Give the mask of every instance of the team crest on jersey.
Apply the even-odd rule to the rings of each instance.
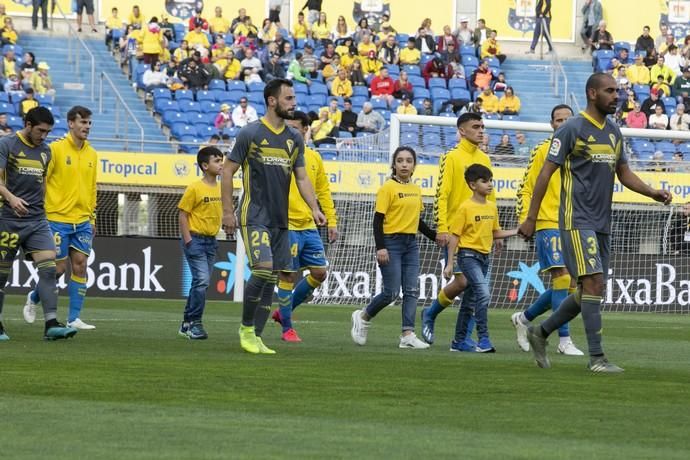
[[[558,139],[553,139],[549,150],[549,155],[554,156],[558,156],[561,146],[561,141]]]
[[[589,258],[588,261],[591,267],[594,268],[595,268],[596,264],[596,260],[593,258]]]
[[[286,142],[288,151],[291,154],[294,147],[294,142],[292,139],[288,139]]]
[[[616,144],[616,138],[614,134],[612,133],[608,135],[612,146],[615,148]]]
[[[45,167],[46,166],[48,162],[48,158],[47,153],[43,152],[42,151],[40,155],[41,157],[43,166]]]
[[[7,251],[3,251],[5,250],[1,251],[0,250],[0,255],[2,259],[5,259],[7,255]]]

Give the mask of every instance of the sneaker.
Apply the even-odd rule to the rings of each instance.
[[[288,342],[297,343],[302,342],[301,338],[298,335],[296,331],[292,328],[291,328],[286,331],[282,333],[281,338],[284,341]]]
[[[557,349],[558,353],[563,354],[569,356],[582,356],[585,354],[575,346],[571,339],[564,343],[559,343]]]
[[[189,339],[189,335],[190,323],[188,322],[182,322],[178,331],[178,335],[183,338],[188,339]]]
[[[535,331],[535,326],[530,326],[527,331],[526,337],[531,347],[537,365],[541,368],[549,368],[551,367],[549,359],[546,353],[547,340],[539,335]]]
[[[362,316],[364,312],[364,308],[360,310],[356,310],[353,312],[351,317],[352,319],[351,336],[354,342],[359,345],[365,345],[367,338],[368,330],[370,326],[371,322],[364,320]]]
[[[434,335],[435,319],[431,318],[426,315],[428,308],[423,308],[420,313],[422,325],[422,338],[429,344],[433,344],[435,338]]]
[[[65,324],[57,323],[51,327],[47,328],[44,334],[44,340],[52,341],[57,340],[70,338],[77,334],[78,330],[74,328],[70,327],[66,327]]]
[[[527,339],[527,332],[528,326],[522,323],[521,318],[522,312],[515,312],[511,317],[511,321],[515,329],[517,337],[517,343],[519,347],[522,351],[526,352],[530,351],[530,345]]]
[[[73,321],[69,322],[68,320],[67,326],[75,329],[82,330],[92,330],[96,328],[95,326],[86,323],[81,320],[81,319],[78,318]]]
[[[31,297],[32,291],[27,294],[27,299],[25,304],[23,308],[23,315],[25,322],[30,324],[34,323],[36,316],[36,310],[38,305],[32,301]]]
[[[490,341],[491,340],[487,337],[480,339],[476,347],[476,351],[480,353],[495,353],[495,349]]]
[[[589,370],[595,373],[621,373],[625,370],[614,364],[609,362],[605,356],[601,356],[599,357],[592,357],[589,362],[588,367]]]
[[[255,334],[255,330],[253,326],[247,326],[241,325],[239,330],[240,342],[241,348],[250,353],[256,354],[260,353],[260,350],[256,335]]]
[[[264,354],[276,354],[276,351],[267,347],[263,342],[261,338],[262,337],[256,337],[256,341],[258,346],[259,352],[259,353]]]
[[[282,317],[279,309],[275,309],[271,315],[272,320],[282,326]]]
[[[187,334],[189,339],[194,340],[204,340],[208,338],[208,335],[205,330],[201,321],[194,321],[190,323]]]
[[[467,340],[460,342],[454,340],[451,342],[450,351],[453,352],[477,352],[477,350],[476,346],[472,346],[467,343]]]
[[[0,321],[0,341],[6,341],[10,340],[10,338],[6,333],[4,329],[4,327]]]
[[[535,50],[531,49],[529,49],[529,50],[524,53],[526,54],[535,54]]]
[[[430,345],[418,339],[416,335],[414,333],[399,337],[400,338],[399,348],[406,349],[404,348],[417,349],[426,349],[430,347]]]
[[[466,346],[472,348],[476,348],[477,346],[477,342],[475,342],[469,335],[465,340],[464,342]]]

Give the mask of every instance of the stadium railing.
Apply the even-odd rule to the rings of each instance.
[[[82,53],[85,53],[89,62],[89,75],[90,87],[89,89],[91,102],[95,100],[96,74],[96,60],[93,54],[89,49],[73,26],[71,21],[62,9],[59,2],[52,3],[57,9],[68,28],[68,63],[74,65],[75,75],[80,75],[80,69]]]
[[[124,148],[129,151],[130,134],[129,127],[130,120],[138,127],[140,135],[139,141],[141,151],[144,151],[145,133],[144,128],[132,111],[109,76],[105,72],[101,72],[99,82],[99,113],[103,114],[104,110],[103,102],[104,82],[109,86],[109,89],[115,97],[113,110],[114,114],[114,133],[124,133]],[[123,129],[121,129],[121,123],[123,123]],[[123,110],[124,116],[120,114]]]

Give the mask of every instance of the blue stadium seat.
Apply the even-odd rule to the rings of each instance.
[[[184,153],[193,154],[197,153],[199,149],[205,141],[200,139],[195,136],[190,135],[186,135],[179,139],[181,143],[180,144],[180,148]]]
[[[495,57],[488,57],[484,59],[488,62],[489,67],[496,68],[500,69],[501,65],[499,60]]]
[[[264,101],[263,92],[261,93],[248,93],[247,95],[247,99],[249,103],[255,106],[260,105],[264,106]]]
[[[175,123],[179,122],[188,123],[186,115],[179,111],[169,110],[162,113],[162,121],[166,126],[171,127]]]
[[[219,96],[216,100],[217,102],[226,103],[231,103],[235,104],[239,103],[239,102],[242,97],[246,97],[247,94],[246,91],[232,90],[234,91],[229,91],[225,92]]]
[[[197,132],[194,126],[187,123],[181,122],[177,122],[172,125],[171,130],[172,135],[179,139],[186,135],[186,136],[190,136],[197,137]]]
[[[409,34],[403,33],[398,33],[396,37],[399,46],[404,47],[409,39]]]
[[[201,109],[203,113],[216,113],[220,111],[220,103],[213,101],[201,101],[200,103]]]
[[[224,134],[226,134],[233,138],[236,137],[237,134],[240,128],[234,127],[231,128],[224,128],[222,132]]]
[[[264,82],[253,82],[248,85],[248,88],[249,92],[259,92],[263,93],[263,91],[266,85]]]
[[[650,93],[650,87],[646,85],[636,84],[632,88],[639,100],[642,101],[648,97]]]
[[[434,57],[437,57],[433,54],[427,54],[423,53],[421,56],[420,63],[420,67],[424,67],[429,61],[433,60]]]
[[[61,128],[56,128],[54,125],[53,128],[50,133],[50,137],[56,138],[60,138],[65,136],[67,133],[68,129],[63,127]]]
[[[13,129],[16,130],[22,129],[24,127],[24,123],[22,117],[14,115],[8,115],[7,122],[8,126]],[[1,110],[0,113],[2,113]]]
[[[176,39],[180,42],[186,33],[186,28],[184,23],[174,23],[172,24],[175,34]]]
[[[461,58],[463,67],[464,66],[469,66],[478,67],[479,63],[479,62],[476,56],[470,55],[462,55]]]
[[[611,61],[614,56],[613,50],[597,50],[593,52],[593,56],[595,65],[595,71],[606,71]]]
[[[205,115],[199,112],[192,112],[186,114],[187,118],[189,124],[194,125],[202,123],[206,124],[205,117]]]
[[[353,87],[353,97],[362,96],[368,98],[369,96],[369,91],[367,87],[360,85],[356,85],[354,86]]]
[[[238,90],[243,92],[247,92],[247,88],[244,82],[243,81],[235,80],[229,80],[227,83],[227,90],[230,91]]]
[[[154,99],[154,113],[163,114],[169,111],[174,112],[178,112],[180,111],[178,102],[173,100],[165,99]]]
[[[408,79],[410,83],[413,87],[416,92],[417,87],[418,88],[426,88],[426,82],[424,78],[420,76],[408,76]]]
[[[185,101],[179,102],[179,106],[181,111],[185,113],[189,113],[194,112],[200,113],[201,112],[201,108],[200,103],[189,100],[190,101]]]
[[[421,76],[421,70],[419,66],[415,65],[405,65],[401,67],[401,71],[406,71],[408,74],[408,76]]]
[[[441,77],[431,77],[428,82],[428,87],[431,91],[432,88],[446,88],[447,86],[447,82],[445,78]]]
[[[376,97],[377,96],[370,98],[370,101],[374,110],[387,110],[388,108],[387,102],[384,98]]]
[[[430,90],[431,94],[431,98],[433,101],[440,100],[446,100],[450,99],[450,93],[447,89],[443,88],[433,88]]]
[[[4,113],[13,115],[17,113],[17,112],[14,105],[10,103],[7,103],[4,102],[0,103],[0,113]]]
[[[454,89],[450,90],[450,94],[452,99],[464,99],[471,100],[471,94],[469,90],[462,88],[452,88]]]
[[[187,101],[191,101],[194,99],[194,95],[192,91],[191,90],[187,90],[181,89],[183,90],[177,90],[174,94],[175,98],[178,102]]]
[[[369,99],[368,96],[358,96],[356,95],[350,98],[353,106],[360,106],[362,105]]]
[[[674,154],[677,150],[676,145],[669,141],[660,141],[655,144],[656,151],[657,149],[665,154]]]
[[[51,105],[45,104],[47,105],[43,105],[43,107],[47,108],[52,114],[54,118],[61,118],[62,115],[59,107]]]
[[[621,50],[626,49],[629,53],[633,48],[630,43],[623,41],[619,41],[614,44],[614,50],[613,50],[615,55],[618,56]]]
[[[296,94],[305,94],[305,95],[309,94],[309,88],[306,84],[298,82],[297,82],[293,80],[293,87]]]
[[[502,119],[505,121],[520,121],[520,119],[519,115],[515,114],[513,115],[503,115]]]
[[[224,80],[218,79],[213,79],[209,84],[208,86],[210,91],[214,90],[218,90],[225,91],[226,89],[226,84]]]
[[[462,45],[460,49],[460,55],[463,56],[472,56],[476,58],[476,48],[472,45]]]
[[[214,126],[206,123],[199,123],[194,125],[195,128],[199,137],[207,140],[214,134],[218,134],[218,130],[216,130]]]
[[[309,88],[309,94],[312,95],[328,95],[328,89],[326,85],[320,82],[316,81],[312,81],[312,83],[310,87]]]
[[[10,99],[8,93],[4,92],[0,92],[0,103],[10,103]]]
[[[307,97],[307,102],[309,106],[317,105],[321,107],[326,105],[326,96],[322,94],[314,94]]]
[[[54,103],[54,96],[46,94],[35,94],[35,98],[39,103],[41,105],[53,105]]]
[[[323,160],[330,161],[337,160],[338,155],[338,151],[336,149],[332,148],[320,148],[319,151],[320,155]]]
[[[215,95],[213,92],[205,90],[199,90],[196,95],[196,99],[198,102],[207,101],[215,101]]]
[[[676,109],[677,103],[676,99],[672,97],[663,97],[662,101],[670,120],[670,116],[674,113]]]
[[[678,150],[683,156],[684,160],[689,160],[690,158],[690,143],[685,143],[678,145]]]
[[[451,89],[457,88],[468,89],[467,81],[463,78],[453,78],[448,81],[448,89],[453,90]]]
[[[171,100],[172,98],[172,93],[169,89],[165,88],[157,88],[152,91],[154,102],[158,100]]]

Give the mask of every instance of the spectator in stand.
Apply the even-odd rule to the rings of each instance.
[[[688,34],[684,39],[683,46],[680,51],[681,55],[685,58],[686,62],[690,62],[690,34]]]
[[[27,114],[29,110],[39,106],[39,102],[34,98],[34,88],[27,88],[25,92],[25,97],[19,102],[18,111],[19,115],[23,118]]]
[[[327,14],[323,11],[321,11],[318,20],[312,26],[311,32],[312,34],[312,39],[319,42],[324,46],[329,43],[332,43],[332,39],[331,28],[327,20]]]
[[[656,91],[659,97],[661,98],[670,96],[671,94],[670,86],[664,81],[664,77],[661,75],[657,75],[657,82],[653,84],[650,91]]]
[[[334,132],[337,133],[337,129],[330,119],[328,109],[321,109],[319,112],[319,118],[311,123],[311,132],[313,143],[317,148],[323,144],[335,144],[334,136]]]
[[[133,26],[138,25],[139,29],[143,29],[145,24],[145,20],[142,14],[138,5],[134,5],[130,14],[128,18],[128,24]]]
[[[642,34],[637,38],[634,50],[636,53],[643,52],[650,54],[655,48],[655,44],[653,39],[650,34],[650,27],[646,25],[643,28]]]
[[[230,27],[230,31],[233,31],[238,24],[244,21],[244,18],[247,16],[245,8],[240,8],[238,11],[238,16],[234,18],[231,22]]]
[[[322,75],[323,79],[329,89],[331,86],[333,81],[337,75],[338,71],[341,67],[340,62],[340,56],[337,54],[335,54],[333,60],[327,65],[322,69]]]
[[[312,81],[307,77],[310,73],[303,66],[303,56],[301,52],[297,52],[294,60],[290,64],[287,71],[287,77],[295,81],[303,83],[310,87]]]
[[[182,40],[179,47],[173,52],[173,57],[175,57],[178,63],[190,58],[194,50],[190,49],[186,40]]]
[[[396,108],[396,113],[406,115],[416,115],[418,112],[416,108],[410,103],[410,99],[408,95],[404,94],[401,98],[401,104]]]
[[[619,87],[618,92],[619,96],[618,109],[614,117],[620,122],[619,124],[623,125],[629,113],[633,111],[636,102],[634,91],[625,85]]]
[[[309,76],[313,79],[317,77],[318,64],[318,60],[314,53],[314,48],[309,44],[305,44],[304,51],[301,63],[304,71],[308,72]]]
[[[198,21],[197,21],[192,29],[185,35],[184,40],[187,41],[189,48],[193,49],[206,48],[210,48],[210,44],[206,34],[202,30],[203,23]]]
[[[143,58],[144,63],[151,65],[155,64],[158,60],[162,50],[166,45],[164,41],[163,35],[158,24],[158,19],[154,15],[147,25],[146,29],[143,30],[142,38]]]
[[[447,60],[444,63],[446,67],[446,77],[449,79],[466,79],[466,75],[464,69],[464,67],[461,62],[460,57],[456,52],[452,54],[448,54]],[[452,45],[448,48],[452,50]]]
[[[14,27],[13,22],[11,17],[7,16],[4,19],[4,26],[0,32],[0,40],[3,45],[15,45],[18,39],[18,35]]]
[[[265,81],[268,82],[271,80],[278,78],[282,79],[286,77],[286,73],[285,70],[279,61],[280,56],[276,53],[272,53],[270,56],[269,62],[265,70]]]
[[[642,55],[636,55],[634,65],[628,67],[626,71],[626,75],[628,80],[631,84],[649,85],[651,80],[649,68],[644,65],[644,61]]]
[[[275,23],[271,22],[269,18],[264,18],[261,29],[258,32],[257,36],[262,43],[265,44],[272,42],[274,42],[278,29]]]
[[[482,60],[479,65],[479,67],[475,70],[471,76],[470,81],[472,87],[478,89],[480,91],[491,87],[491,83],[493,79],[493,75],[486,60]]]
[[[222,34],[218,34],[215,38],[216,43],[212,46],[211,53],[211,62],[214,63],[221,59],[226,58],[227,52],[232,49],[225,43],[225,38]]]
[[[668,52],[664,55],[666,65],[670,68],[675,75],[679,75],[681,72],[681,70],[686,64],[685,58],[679,53],[679,49],[676,45],[672,45],[668,48]]]
[[[383,64],[378,60],[376,55],[376,51],[370,51],[368,57],[361,62],[362,66],[362,71],[364,74],[365,78],[378,75],[380,71],[383,67]]]
[[[327,107],[321,108],[321,111],[327,111],[329,119],[332,123],[336,130],[338,129],[341,123],[342,119],[342,113],[338,107],[338,98],[331,98]],[[337,137],[337,132],[332,136]]]
[[[371,102],[364,102],[362,111],[359,114],[357,120],[357,127],[362,131],[373,133],[380,132],[386,125],[385,119],[378,112],[374,111]]]
[[[371,33],[365,31],[362,35],[362,39],[357,46],[358,55],[362,58],[368,57],[371,52],[377,52],[377,47],[373,41]]]
[[[388,65],[398,65],[400,61],[400,49],[396,42],[396,38],[395,34],[388,34],[378,53],[379,60]]]
[[[497,41],[497,30],[492,30],[488,39],[484,41],[481,47],[481,58],[483,59],[491,57],[497,58],[501,64],[506,60],[506,55],[501,53],[500,45]]]
[[[684,68],[682,70],[682,75],[678,76],[675,80],[672,90],[672,95],[675,97],[680,99],[679,102],[682,102],[683,93],[687,93],[690,94],[690,63]]]
[[[261,61],[254,55],[254,50],[248,47],[245,51],[245,57],[240,63],[242,71],[242,75],[244,75],[245,79],[249,78],[252,75],[260,75],[263,69]]]
[[[43,30],[49,30],[47,17],[48,15],[48,0],[33,0],[32,21],[32,29],[36,30],[38,26],[38,11],[40,7],[42,14],[41,16],[42,20]]]
[[[515,95],[512,87],[508,86],[505,91],[504,95],[499,101],[499,106],[498,111],[503,115],[514,115],[519,113],[521,106],[521,102],[519,98]]]
[[[599,25],[603,17],[603,11],[602,6],[599,0],[585,0],[584,4],[582,8],[583,23],[581,31],[581,37],[583,41],[582,50],[583,52],[592,46],[592,37],[596,27]]]
[[[359,60],[359,57],[357,53],[357,48],[352,44],[353,42],[351,38],[348,38],[343,45],[336,48],[336,53],[340,49],[341,62],[341,66],[349,70],[351,69],[354,60]]]
[[[400,65],[418,65],[421,60],[421,54],[420,50],[416,48],[416,42],[415,38],[411,37],[408,40],[406,48],[402,49],[400,53]]]
[[[547,42],[548,48],[548,52],[551,52],[553,48],[550,38],[550,27],[552,15],[551,14],[551,0],[539,0],[536,2],[535,13],[535,17],[536,23],[530,48],[527,52],[527,54],[534,54],[539,39],[543,36]]]
[[[437,54],[442,60],[445,66],[447,66],[453,57],[459,57],[458,49],[456,43],[451,42],[444,46],[443,51],[438,51]]]
[[[632,128],[645,129],[647,126],[647,117],[644,112],[641,111],[641,105],[639,101],[635,101],[633,106],[633,110],[627,113],[627,115],[624,119],[626,127]]]
[[[658,76],[662,76],[664,81],[672,85],[674,83],[676,75],[665,63],[665,58],[660,55],[657,59],[657,63],[651,67],[650,71],[651,81],[656,83]]]
[[[173,42],[177,42],[177,39],[174,27],[169,21],[168,15],[164,14],[161,14],[161,20],[160,27],[163,34],[168,43]]]
[[[422,71],[422,75],[428,85],[430,78],[447,78],[446,71],[446,67],[443,62],[439,57],[435,57],[427,62]]]
[[[17,73],[16,68],[15,50],[14,46],[7,46],[4,51],[4,55],[2,61],[2,77],[7,78],[13,73]]]
[[[613,58],[612,58],[605,72],[611,74],[614,79],[618,78],[619,71],[621,68],[625,68],[625,66],[618,60],[619,59],[615,57]]]
[[[394,35],[395,37],[396,33],[389,21],[381,22],[380,32],[376,35],[379,42],[379,45],[385,42],[389,35]]]
[[[10,96],[13,101],[21,100],[25,95],[24,87],[22,81],[16,73],[17,72],[13,72],[6,80],[3,87],[4,91]]]
[[[668,51],[671,46],[675,46],[675,37],[673,33],[672,32],[668,32],[663,43],[662,44],[658,46],[657,51],[659,55],[665,55]]]
[[[428,98],[424,98],[422,105],[422,109],[420,113],[419,112],[420,115],[433,116],[434,114],[433,106],[432,101]]]
[[[422,23],[420,28],[424,30],[425,34],[429,36],[434,37],[435,35],[432,29],[431,28],[432,20],[429,18],[425,18]]]
[[[94,0],[76,0],[76,15],[77,31],[82,33],[82,15],[85,9],[87,16],[88,22],[91,28],[91,32],[98,32],[95,26],[94,15]],[[47,18],[45,17],[47,12],[45,6],[43,10],[44,19],[43,23],[44,25],[43,29],[47,29]],[[142,25],[143,28],[143,22]]]
[[[337,55],[333,42],[328,42],[326,46],[320,57],[320,64],[319,68],[322,70],[327,66],[333,63],[334,60]]]
[[[285,41],[279,53],[280,55],[280,61],[286,70],[290,63],[294,58],[295,55],[291,41]]]
[[[118,7],[113,7],[111,11],[111,16],[106,19],[105,26],[105,33],[106,31],[105,39],[105,43],[107,47],[111,46],[113,41],[112,38],[113,34],[113,30],[121,30],[123,26],[123,22],[118,16]]]
[[[443,28],[443,35],[439,36],[437,42],[436,48],[439,53],[443,53],[447,51],[448,46],[451,44],[453,45],[455,50],[457,51],[459,47],[458,42],[456,37],[452,34],[450,26],[446,25]]]
[[[220,112],[217,115],[214,121],[214,125],[216,129],[221,130],[225,128],[233,128],[232,115],[230,109],[230,105],[223,103],[220,108]]]
[[[389,109],[390,108],[394,99],[393,93],[395,84],[392,78],[390,78],[388,68],[382,67],[379,72],[379,75],[376,76],[371,80],[370,89],[371,96],[383,99],[385,99]]]
[[[214,64],[218,69],[220,74],[222,75],[225,80],[236,80],[240,78],[241,72],[241,64],[239,60],[235,58],[234,53],[232,49],[227,49],[224,59],[217,60]]]
[[[347,70],[342,67],[338,69],[337,75],[331,83],[330,90],[332,95],[346,98],[350,98],[353,93],[352,84],[348,77]]]
[[[214,17],[208,21],[211,34],[216,35],[220,34],[224,35],[228,33],[230,29],[230,21],[223,17],[222,10],[221,6],[216,6],[214,12]]]
[[[291,39],[290,41],[286,40],[284,36],[283,35],[283,30],[279,29],[277,29],[275,33],[275,36],[273,42],[277,45],[277,49],[278,53],[282,56],[284,52],[284,48],[286,44],[291,44]]]
[[[495,80],[492,85],[492,89],[494,90],[494,93],[504,92],[508,88],[508,84],[506,80],[505,74],[504,72],[500,72]]]
[[[415,47],[423,54],[433,54],[436,50],[436,45],[433,35],[428,34],[427,29],[420,27],[417,32],[415,40]]]
[[[20,76],[22,80],[26,85],[30,85],[30,81],[33,74],[37,69],[37,65],[35,61],[35,56],[33,52],[25,52],[23,57],[23,61],[20,67]]]
[[[196,8],[193,15],[189,18],[188,23],[188,29],[191,30],[195,29],[199,24],[203,31],[209,31],[209,22],[202,16],[202,12],[203,12],[202,8]]]
[[[515,148],[515,154],[525,157],[529,157],[531,149],[527,142],[526,136],[521,132],[516,132],[516,137],[517,145]]]
[[[7,114],[3,112],[4,113],[0,113],[0,138],[7,136],[12,134],[13,132],[12,128],[7,124],[8,119],[7,118]]]
[[[56,92],[53,86],[52,81],[48,73],[50,68],[46,62],[42,61],[37,64],[37,71],[32,75],[31,86],[36,93],[42,95],[48,95],[54,97]]]
[[[669,129],[677,131],[690,131],[690,116],[685,111],[685,106],[682,104],[678,104],[676,107],[676,112],[671,116],[669,124]]]
[[[648,128],[653,129],[666,130],[668,126],[669,120],[667,115],[663,112],[662,108],[662,104],[657,104],[655,108],[655,112],[649,117],[648,124]]]
[[[413,85],[410,83],[407,71],[402,70],[400,73],[398,80],[395,81],[394,86],[393,96],[396,98],[401,99],[403,95],[407,95],[409,99],[413,99],[414,95]]]
[[[357,124],[357,120],[358,116],[352,110],[352,104],[350,99],[346,97],[344,100],[344,109],[342,113],[341,121],[339,127],[339,133],[347,133],[354,137],[355,137],[358,130]]]
[[[354,42],[357,44],[361,43],[365,35],[373,33],[373,31],[370,27],[368,23],[368,19],[365,17],[361,17],[355,29],[355,32],[353,36]]]
[[[507,134],[502,134],[500,143],[495,147],[493,154],[498,155],[514,155],[515,151],[514,147],[511,142],[510,136]]]
[[[482,96],[483,104],[482,102],[483,111],[488,114],[493,114],[498,113],[499,109],[499,100],[490,87],[487,87],[482,93],[481,98]]]
[[[618,61],[622,64],[626,66],[632,65],[633,61],[631,57],[630,58],[629,52],[626,48],[622,48],[619,52],[617,56]]]
[[[238,106],[233,110],[232,115],[232,121],[235,126],[240,128],[245,126],[249,123],[258,120],[258,116],[256,110],[248,103],[248,99],[246,97],[242,97]]]
[[[490,146],[490,137],[488,133],[484,132],[481,142],[478,147],[480,151],[481,151],[487,154],[492,154],[493,152]]]
[[[238,36],[250,38],[258,38],[258,30],[256,26],[252,22],[251,17],[245,16],[242,22],[238,23],[232,31],[233,35]]]
[[[655,47],[657,50],[661,48],[665,42],[668,35],[668,28],[667,24],[664,23],[660,23],[659,27],[660,33],[655,39]]]
[[[161,70],[161,62],[156,62],[143,73],[142,79],[145,89],[146,93],[151,93],[154,89],[159,88],[167,88],[168,84],[168,77],[166,73]]]
[[[486,27],[486,23],[484,19],[479,19],[477,23],[477,27],[474,29],[473,33],[472,42],[476,48],[480,48],[484,41],[490,37],[491,29]]]
[[[361,61],[359,59],[355,59],[349,72],[349,77],[350,81],[353,86],[367,86],[367,83],[364,74]]]
[[[472,45],[473,31],[469,26],[469,18],[465,17],[461,17],[459,23],[458,27],[453,33],[456,38],[458,42],[458,48],[463,45]]]
[[[293,25],[292,37],[296,40],[304,40],[309,36],[310,32],[308,24],[306,23],[304,13],[298,13],[298,18],[297,22]]]
[[[332,37],[334,41],[336,46],[344,43],[345,39],[351,36],[345,17],[341,15],[338,17],[336,25],[332,32]]]
[[[650,92],[649,96],[642,104],[641,109],[645,114],[648,120],[649,120],[651,116],[655,113],[657,107],[661,107],[662,113],[665,113],[665,107],[663,103],[659,99],[657,92]]]
[[[197,59],[191,58],[184,64],[178,74],[186,89],[189,89],[195,92],[199,90],[203,90],[207,89],[207,86],[211,79],[209,73]]]
[[[214,145],[214,146],[220,143],[221,137],[217,134],[212,134],[207,142],[207,145]]]
[[[613,50],[614,42],[613,38],[610,32],[606,31],[606,21],[602,20],[599,23],[599,27],[592,33],[591,40],[591,47],[592,51],[601,50]]]
[[[306,9],[308,10],[307,22],[311,26],[319,20],[322,8],[322,4],[323,0],[306,0],[305,5],[300,9],[300,13]]]

